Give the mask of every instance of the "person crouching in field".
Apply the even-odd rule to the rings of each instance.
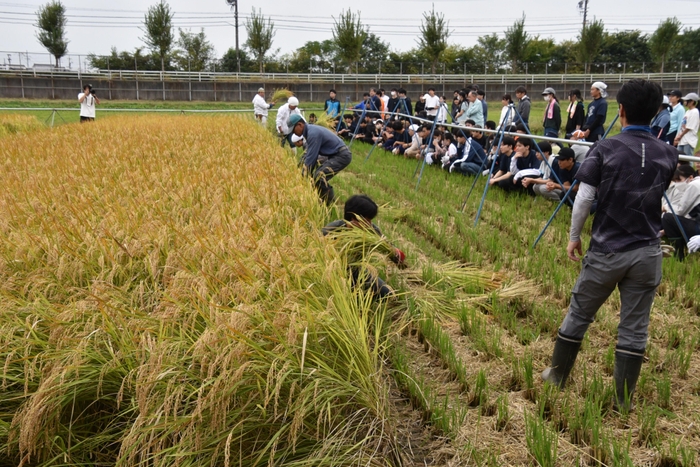
[[[378,212],[378,207],[374,201],[366,195],[353,195],[345,202],[343,219],[334,221],[326,225],[322,230],[324,236],[330,235],[335,232],[339,232],[344,229],[359,228],[374,231],[379,237],[383,237],[381,230],[372,222]],[[376,297],[383,298],[394,296],[394,291],[388,286],[384,280],[377,275],[369,271],[364,271],[356,265],[350,267],[354,286],[364,277],[364,288],[371,291]],[[400,249],[392,247],[392,252],[389,256],[394,263],[401,267],[405,265],[405,255]]]
[[[352,157],[351,152],[340,138],[332,131],[320,125],[308,125],[301,115],[293,114],[288,122],[289,133],[287,136],[291,142],[292,136],[302,137],[306,143],[306,151],[303,162],[305,171],[313,177],[315,185],[321,199],[329,206],[335,198],[333,187],[328,183],[330,179],[350,164]],[[321,164],[319,159],[322,155],[326,157]]]
[[[550,366],[542,374],[542,379],[563,388],[574,364],[586,332],[600,308],[615,289],[619,289],[621,306],[614,366],[615,408],[625,414],[632,408],[631,401],[641,369],[647,343],[650,311],[662,274],[662,251],[658,234],[662,227],[661,200],[673,177],[678,159],[677,151],[651,134],[650,123],[662,102],[663,93],[659,84],[635,78],[623,85],[617,95],[622,132],[614,137],[600,141],[592,148],[576,174],[580,186],[573,208],[567,255],[573,261],[579,261],[582,253],[581,232],[597,192],[598,202],[593,224],[590,248],[583,258],[582,269],[572,292],[569,309],[559,329]]]

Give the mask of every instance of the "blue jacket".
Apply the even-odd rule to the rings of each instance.
[[[341,109],[340,106],[340,102],[336,99],[329,99],[325,101],[324,110],[330,117],[335,117],[339,114]]]

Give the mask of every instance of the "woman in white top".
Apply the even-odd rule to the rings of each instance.
[[[502,105],[503,105],[499,122],[497,129],[499,131],[504,127],[508,127],[513,123],[515,110],[513,108],[508,116],[508,112],[509,106],[513,104],[513,102],[510,94],[504,94],[502,97]]]

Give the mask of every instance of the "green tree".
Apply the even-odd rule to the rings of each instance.
[[[160,62],[157,56],[153,54],[143,54],[143,47],[136,48],[133,53],[126,51],[118,52],[116,47],[112,47],[110,55],[104,56],[98,56],[94,54],[89,54],[88,59],[92,67],[104,70],[130,70],[157,71],[161,69]]]
[[[174,15],[168,4],[162,1],[154,6],[149,7],[144,19],[144,24],[146,36],[142,39],[151,50],[151,51],[157,55],[161,63],[161,70],[165,72],[166,66],[166,59],[169,60],[169,55],[174,42],[174,34],[172,28],[172,22]]]
[[[641,72],[642,68],[642,63],[652,61],[649,45],[649,41],[647,35],[638,30],[633,30],[629,31],[620,31],[612,33],[605,32],[599,54],[599,60],[609,64],[610,67],[616,68],[621,72]]]
[[[454,44],[449,44],[443,55],[443,60],[446,64],[446,72],[452,74],[475,73],[483,72],[483,66],[478,67],[475,58],[475,54],[473,48],[467,48]]]
[[[571,71],[581,71],[576,66],[576,62],[578,55],[578,42],[571,40],[566,40],[559,43],[556,43],[551,55],[551,67],[553,73],[565,73]]]
[[[517,73],[519,64],[523,61],[528,47],[529,41],[528,35],[524,28],[525,20],[525,15],[523,14],[522,18],[514,22],[513,26],[509,27],[505,32],[505,48],[506,56],[511,62],[511,69],[513,73]]]
[[[60,1],[53,1],[41,7],[37,13],[37,21],[36,26],[39,30],[37,33],[37,38],[43,47],[53,55],[55,59],[55,66],[58,67],[61,59],[67,52],[68,44],[65,29],[67,21],[66,16],[66,10]]]
[[[584,63],[584,69],[585,73],[590,73],[590,63],[596,59],[600,51],[604,36],[605,31],[603,21],[594,19],[593,21],[588,23],[581,31],[579,37],[578,52],[579,60]]]
[[[424,56],[428,58],[431,64],[431,73],[435,75],[437,65],[444,53],[447,47],[447,40],[451,34],[448,21],[446,21],[442,13],[436,13],[433,5],[433,9],[429,12],[424,12],[420,30],[421,34],[418,39],[418,45]]]
[[[505,54],[506,43],[505,39],[500,39],[495,32],[489,35],[481,36],[477,39],[477,45],[472,48],[475,58],[479,65],[479,70],[483,69],[485,73],[498,73],[506,65]]]
[[[681,29],[681,24],[676,17],[668,18],[660,23],[658,27],[649,40],[650,49],[654,58],[661,61],[661,65],[660,72],[663,73],[666,60],[670,51],[673,47]]]
[[[677,38],[675,47],[671,51],[671,59],[679,62],[693,62],[697,63],[700,59],[700,28],[698,29],[687,28]]]
[[[349,8],[347,12],[341,11],[337,21],[334,17],[333,36],[338,52],[338,57],[346,65],[348,72],[352,72],[353,65],[357,66],[362,54],[362,47],[368,35],[367,31],[361,21],[360,13],[354,14]]]
[[[362,70],[366,73],[378,73],[379,71],[380,62],[382,62],[382,67],[384,67],[384,62],[386,62],[389,52],[389,45],[381,40],[378,36],[373,33],[368,33],[362,47],[362,53],[359,61],[362,63]]]
[[[543,39],[538,36],[535,36],[528,41],[528,45],[524,54],[523,61],[531,65],[527,70],[534,73],[545,73],[552,61],[552,58],[556,50],[556,44],[553,38],[547,38]]]
[[[227,50],[227,51],[221,58],[216,66],[216,71],[234,73],[238,71],[237,62],[238,64],[236,49],[232,47]],[[245,49],[240,49],[240,71],[246,73],[255,72],[257,68],[257,63],[249,57]]]
[[[265,56],[272,46],[274,36],[275,36],[274,24],[269,17],[266,21],[260,9],[257,14],[254,7],[251,15],[246,21],[245,25],[248,38],[246,42],[247,47],[251,50],[257,60],[260,74],[264,72],[264,64]]]
[[[417,74],[421,72],[421,62],[422,58],[421,53],[417,48],[402,52],[394,51],[389,51],[388,60],[385,66],[383,66],[383,70],[385,73],[396,74]]]
[[[180,49],[176,55],[176,60],[179,68],[183,70],[200,71],[206,70],[211,61],[214,59],[214,49],[211,43],[207,40],[203,29],[198,33],[193,33],[179,29],[179,38],[177,42]]]
[[[290,54],[287,54],[281,57],[282,62],[286,65],[285,68],[294,73],[306,73],[310,72],[327,73],[332,73],[334,64],[336,60],[337,51],[335,41],[329,39],[322,41],[309,41],[299,48]]]

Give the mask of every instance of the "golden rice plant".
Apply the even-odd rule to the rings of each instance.
[[[280,88],[282,89],[276,89],[272,96],[272,101],[277,102],[286,102],[290,97],[294,96],[294,93],[289,90],[290,89],[284,88]]]
[[[44,126],[34,115],[7,114],[0,114],[0,137],[21,132],[26,132],[44,128]]]
[[[317,117],[316,124],[327,128],[333,131],[336,131],[337,127],[336,121],[328,114],[325,112],[321,112]]]
[[[0,245],[0,465],[238,466],[269,465],[388,465],[397,459],[394,428],[390,422],[382,355],[387,344],[386,310],[361,290],[354,290],[348,275],[348,256],[318,232],[327,215],[309,181],[301,177],[294,162],[259,125],[245,118],[191,116],[167,117],[129,117],[114,117],[88,126],[67,125],[31,136],[19,132],[1,146]]]

